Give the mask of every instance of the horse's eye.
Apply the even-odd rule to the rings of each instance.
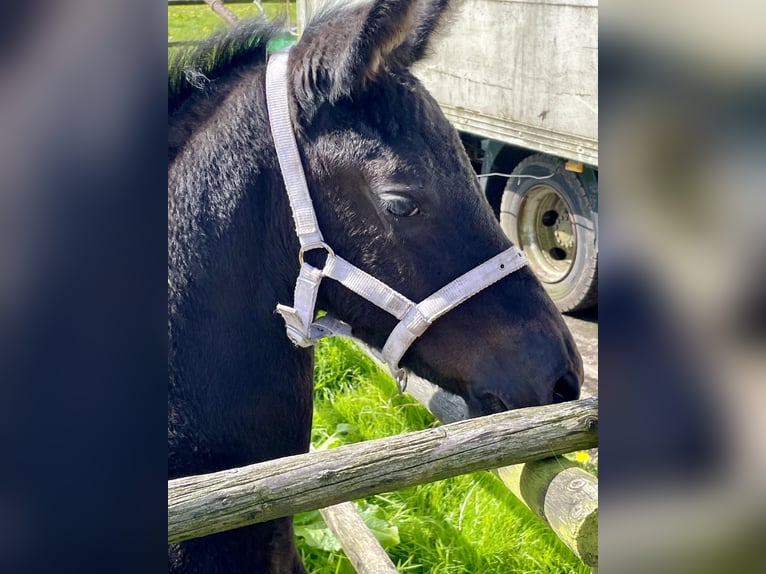
[[[381,195],[380,198],[381,203],[384,209],[396,217],[410,217],[416,215],[420,212],[420,208],[412,198],[404,195],[386,193]]]

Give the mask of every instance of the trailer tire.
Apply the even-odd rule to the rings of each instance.
[[[521,161],[513,171],[506,184],[501,203],[500,216],[501,226],[512,241],[525,252],[531,267],[559,309],[563,312],[586,309],[596,305],[598,294],[598,269],[597,220],[594,208],[582,182],[576,173],[565,170],[563,162],[557,158],[535,153]],[[552,174],[550,178],[540,179],[513,177],[518,175],[544,177]]]

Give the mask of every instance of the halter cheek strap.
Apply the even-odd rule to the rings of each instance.
[[[329,277],[397,318],[399,322],[389,336],[379,355],[398,378],[402,373],[398,363],[408,348],[436,320],[477,293],[527,264],[524,254],[513,246],[488,260],[448,284],[417,304],[384,283],[337,255],[325,241],[321,233],[308,189],[289,114],[289,95],[287,86],[289,49],[271,54],[268,62],[266,76],[266,91],[269,120],[279,164],[292,212],[295,228],[300,244],[299,258],[300,270],[296,283],[293,307],[278,304],[276,310],[284,318],[288,337],[296,346],[307,347],[314,345],[320,338],[331,335],[351,337],[351,326],[327,315],[314,321],[317,295],[322,279]],[[322,248],[328,254],[324,266],[321,270],[304,261],[304,253]]]

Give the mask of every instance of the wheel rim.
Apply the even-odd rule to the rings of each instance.
[[[547,283],[556,283],[562,281],[570,272],[574,264],[576,251],[576,236],[570,209],[564,199],[553,187],[543,184],[530,188],[522,203],[518,220],[519,242],[535,272],[541,280]]]

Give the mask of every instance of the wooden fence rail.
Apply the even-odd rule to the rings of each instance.
[[[598,399],[591,399],[501,413],[416,432],[339,447],[335,449],[304,454],[214,473],[171,480],[168,484],[168,542],[174,543],[376,494],[400,489],[475,471],[526,462],[596,446],[598,438]]]

